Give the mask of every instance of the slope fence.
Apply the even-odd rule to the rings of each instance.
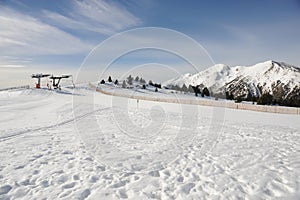
[[[25,85],[23,86],[19,86],[7,88],[0,89],[0,91],[4,91],[18,89],[28,89],[31,87],[29,85]]]
[[[200,98],[196,99],[170,98],[164,98],[152,96],[144,96],[132,94],[117,93],[113,91],[110,91],[104,90],[89,83],[89,86],[96,91],[107,95],[123,97],[134,99],[153,101],[172,103],[185,104],[199,105],[204,106],[223,107],[227,108],[243,110],[248,110],[260,112],[276,113],[283,114],[291,114],[300,115],[300,108],[292,107],[276,106],[260,105],[246,104],[230,102],[226,101],[208,100],[204,100]]]

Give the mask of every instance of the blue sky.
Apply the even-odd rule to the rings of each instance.
[[[183,33],[191,37],[201,44],[209,53],[215,62],[231,65],[250,65],[271,59],[281,61],[300,66],[299,54],[300,50],[300,0],[263,0],[259,1],[241,0],[229,0],[225,1],[209,0],[188,1],[166,0],[162,1],[156,0],[128,0],[115,1],[87,0],[83,1],[75,0],[0,0],[0,68],[33,67],[41,69],[54,68],[78,68],[85,57],[93,47],[114,34],[134,28],[149,27],[160,27],[172,29]],[[124,62],[130,63],[134,60],[142,57],[141,62],[160,62],[159,59],[150,60],[158,54],[146,52],[141,56],[131,57]],[[148,60],[144,58],[152,54]],[[180,67],[184,68],[181,62]]]

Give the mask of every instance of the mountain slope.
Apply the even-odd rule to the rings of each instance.
[[[235,66],[231,67],[226,65],[220,64],[215,65],[205,70],[193,75],[189,74],[184,75],[184,76],[167,81],[162,84],[168,86],[177,85],[181,87],[183,84],[196,86],[197,85],[209,87],[209,90],[215,94],[220,93],[225,95],[226,92],[231,94],[235,97],[240,97],[244,99],[248,99],[252,97],[258,97],[265,92],[269,92],[274,96],[285,99],[291,96],[299,96],[300,80],[300,68],[281,62],[277,62],[271,60],[251,66]]]

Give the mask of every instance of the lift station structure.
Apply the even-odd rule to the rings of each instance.
[[[40,88],[41,84],[41,79],[45,77],[49,77],[51,75],[49,74],[45,74],[39,73],[41,74],[32,74],[32,76],[30,77],[35,78],[37,79],[36,88]]]
[[[61,80],[62,79],[66,79],[70,77],[72,77],[72,75],[67,75],[57,76],[53,76],[53,75],[48,78],[52,79],[53,84],[53,88],[55,89],[59,89],[60,88],[59,84]]]
[[[35,78],[37,79],[36,88],[41,88],[41,79],[47,77],[49,77],[49,80],[50,78],[54,89],[60,89],[60,85],[59,85],[62,79],[66,79],[72,77],[72,83],[75,88],[75,86],[73,82],[73,76],[71,75],[67,75],[57,76],[51,75],[50,77],[50,74],[45,74],[39,73],[41,74],[32,74],[31,78]],[[48,89],[51,89],[51,87],[47,82],[47,85]]]

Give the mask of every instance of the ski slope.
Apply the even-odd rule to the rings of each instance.
[[[277,114],[190,105],[185,105],[129,99],[101,94],[84,85],[75,89],[65,88],[61,91],[38,90],[34,89],[6,91],[0,92],[0,199],[300,199],[300,118],[296,115]]]

